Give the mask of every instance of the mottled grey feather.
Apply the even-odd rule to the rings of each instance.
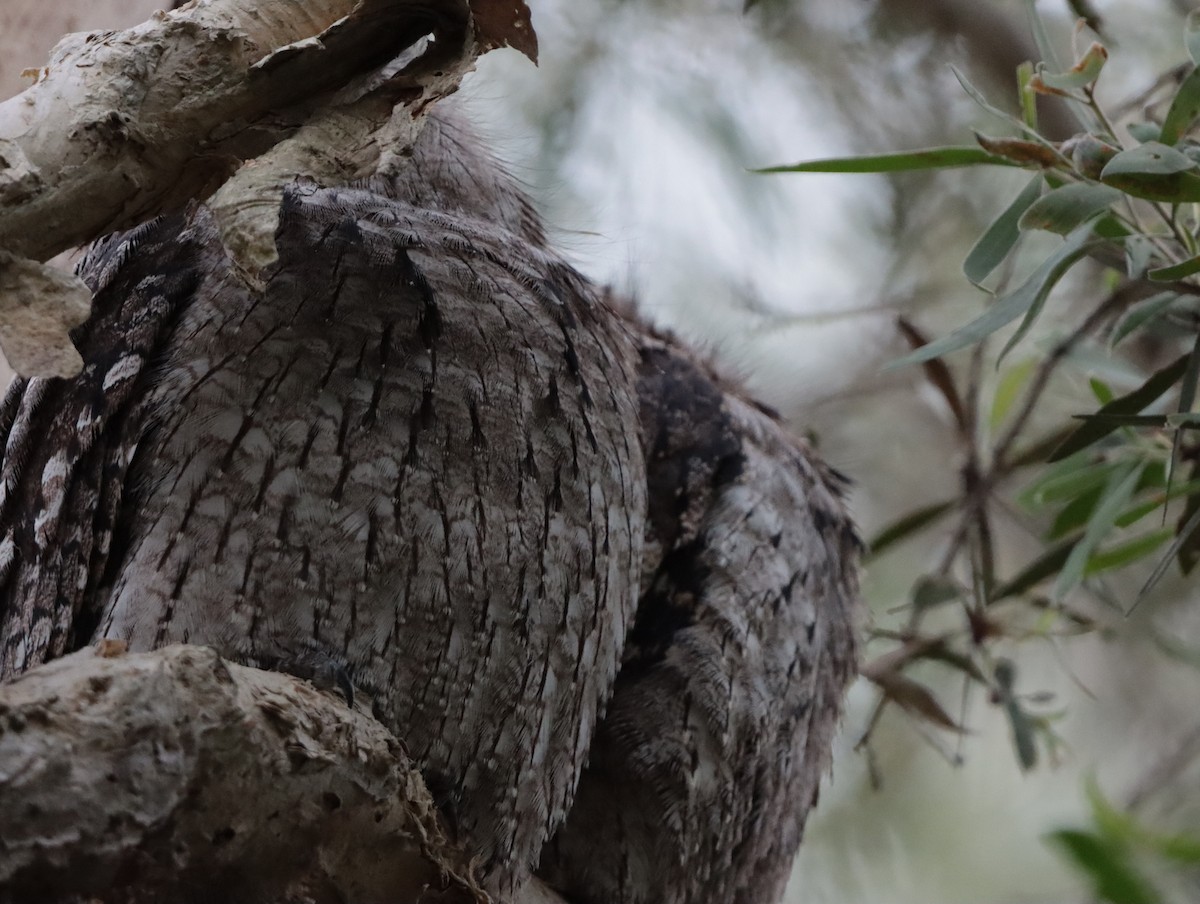
[[[539,873],[577,904],[760,904],[780,899],[828,758],[845,688],[856,671],[857,541],[841,499],[841,480],[761,408],[749,403],[682,347],[665,337],[645,335],[641,346],[641,424],[647,452],[649,503],[645,584],[609,711],[599,729],[568,820],[544,852]]]

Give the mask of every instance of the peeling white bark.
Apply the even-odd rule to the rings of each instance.
[[[68,35],[57,46],[32,87],[0,105],[0,249],[13,256],[0,262],[8,280],[26,279],[10,273],[21,259],[44,261],[64,250],[210,195],[225,184],[213,208],[241,271],[250,283],[275,258],[272,239],[282,186],[302,175],[329,184],[369,175],[387,151],[375,133],[396,115],[387,140],[412,143],[427,105],[455,89],[477,54],[467,0],[286,0],[265,4],[252,0],[200,0],[124,31]],[[78,371],[79,359],[67,350],[66,326],[78,321],[78,286],[43,280],[39,291],[23,293],[23,319],[6,319],[0,345],[15,369],[27,375],[68,375]],[[34,346],[48,346],[47,356],[29,354]]]

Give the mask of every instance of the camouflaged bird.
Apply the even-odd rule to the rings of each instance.
[[[18,380],[0,411],[5,447],[0,482],[0,676],[10,676],[102,637],[122,638],[136,651],[176,642],[210,644],[235,661],[288,671],[368,697],[380,719],[403,737],[447,819],[494,895],[513,901],[532,868],[573,902],[769,902],[781,894],[854,665],[855,541],[838,493],[839,480],[775,422],[670,338],[656,334],[616,307],[549,249],[534,207],[459,121],[434,115],[400,175],[342,188],[292,185],[280,209],[277,262],[259,292],[240,281],[203,205],[96,243],[79,266],[96,297],[91,319],[74,334],[86,366],[79,378]]]

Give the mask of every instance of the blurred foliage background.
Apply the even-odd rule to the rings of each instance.
[[[886,365],[987,312],[993,296],[970,284],[961,264],[990,223],[1030,184],[1031,173],[1007,166],[867,175],[757,174],[752,169],[795,161],[974,143],[973,132],[1011,138],[1021,130],[973,101],[954,70],[1003,111],[1020,118],[1017,69],[1043,57],[1029,23],[1033,7],[1065,69],[1097,39],[1109,52],[1093,101],[1113,122],[1114,140],[1136,148],[1129,123],[1161,123],[1190,70],[1185,22],[1193,4],[1171,0],[862,0],[529,0],[542,48],[537,70],[513,52],[491,53],[461,93],[491,145],[537,197],[563,251],[588,274],[635,296],[646,316],[681,333],[742,377],[855,482],[853,506],[864,535],[877,541],[865,577],[873,617],[863,679],[855,686],[832,777],[802,849],[789,899],[796,904],[835,902],[1186,902],[1200,898],[1200,593],[1175,556],[1149,591],[1143,589],[1193,513],[1200,476],[1194,437],[1165,418],[1187,412],[1199,313],[1194,274],[1157,282],[1129,269],[1125,257],[1158,255],[1153,268],[1195,256],[1196,204],[1129,207],[1127,219],[1149,236],[1147,248],[1125,238],[1066,267],[1025,337],[1000,359],[1017,322],[932,364]],[[19,69],[38,65],[64,29],[122,26],[145,17],[156,2],[1,2],[0,44],[5,94],[19,90]],[[1172,363],[1156,397],[1106,410],[1155,421],[1106,420],[1110,432],[1056,465],[1044,461],[1086,414],[1133,394]],[[1028,230],[986,283],[1003,299],[1064,244],[1052,232]],[[1054,151],[1083,128],[1061,98],[1038,97],[1037,129]]]

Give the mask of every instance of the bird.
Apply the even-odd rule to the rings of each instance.
[[[748,397],[742,387],[672,335],[642,326],[639,347],[640,420],[648,467],[647,559],[638,607],[607,714],[599,727],[572,807],[541,859],[540,873],[575,904],[680,904],[780,901],[829,757],[846,687],[856,674],[858,626],[861,616],[856,564],[861,545],[843,503],[848,481],[781,425],[778,414]]]
[[[94,243],[77,271],[95,293],[92,316],[72,335],[86,364],[78,377],[17,379],[0,407],[0,679],[106,637],[143,651],[178,642],[209,645],[236,662],[290,672],[367,704],[406,743],[449,827],[495,898],[514,901],[533,872],[573,902],[773,901],[780,893],[828,752],[855,657],[856,545],[838,475],[707,362],[578,273],[552,248],[535,206],[456,111],[434,111],[404,165],[343,187],[299,180],[284,191],[276,237],[278,259],[256,288],[241,280],[203,203]]]

